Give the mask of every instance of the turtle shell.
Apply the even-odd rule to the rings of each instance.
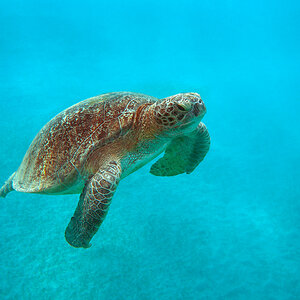
[[[114,141],[127,133],[133,125],[135,112],[139,106],[157,101],[157,99],[153,97],[141,94],[126,92],[118,92],[100,95],[80,102],[58,114],[43,127],[32,142],[24,157],[22,162],[13,179],[13,186],[15,190],[25,192],[42,193],[40,192],[51,193],[60,192],[67,189],[72,186],[76,185],[76,182],[86,180],[83,170],[88,156],[96,148],[98,149]]]

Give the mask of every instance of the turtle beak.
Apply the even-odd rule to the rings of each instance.
[[[194,114],[197,118],[200,115],[204,115],[206,111],[206,108],[203,101],[201,100],[203,99],[199,99],[199,101],[198,101],[194,104],[193,111]]]

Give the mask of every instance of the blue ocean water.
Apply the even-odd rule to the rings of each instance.
[[[300,299],[300,142],[299,135],[300,81],[300,43],[299,34],[300,6],[298,1],[217,1],[178,1],[54,1],[12,1],[0,2],[0,112],[0,179],[2,183],[18,166],[31,141],[42,126],[58,112],[86,98],[111,91],[136,91],[161,98],[181,92],[199,91],[207,107],[207,113],[203,120],[209,129],[212,145],[207,157],[192,174],[166,178],[149,175],[151,163],[120,182],[107,218],[92,241],[93,246],[87,250],[71,248],[64,240],[64,231],[77,204],[78,195],[54,196],[14,193],[1,200],[0,225],[0,299],[283,299]]]

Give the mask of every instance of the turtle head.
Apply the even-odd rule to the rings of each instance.
[[[198,93],[181,93],[160,100],[154,104],[154,117],[156,122],[163,131],[168,132],[175,134],[178,132],[187,131],[195,129],[204,115],[206,111],[204,103]]]

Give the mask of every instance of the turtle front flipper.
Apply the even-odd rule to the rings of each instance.
[[[196,129],[188,135],[184,135],[173,139],[166,149],[164,156],[157,161],[157,162],[153,164],[150,170],[150,173],[157,176],[172,176],[184,173],[190,174],[204,158],[208,151],[210,146],[210,137],[207,128],[201,121]]]
[[[120,165],[114,161],[108,164],[105,168],[99,170],[86,184],[81,195],[77,208],[66,229],[65,234],[65,238],[70,245],[74,247],[81,247],[86,248],[90,247],[89,242],[97,231],[104,219],[108,211],[111,200],[116,189],[121,175],[121,170]]]

